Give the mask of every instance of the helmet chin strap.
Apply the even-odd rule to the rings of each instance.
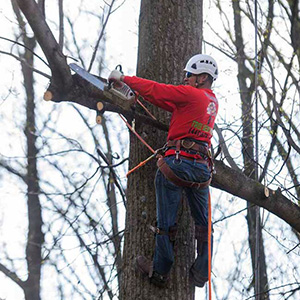
[[[196,78],[195,84],[196,88],[203,86],[205,84],[203,82],[201,83],[198,82],[199,76],[201,75],[197,75]]]

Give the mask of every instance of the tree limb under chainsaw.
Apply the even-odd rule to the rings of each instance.
[[[142,113],[145,111],[139,107],[134,107],[132,101],[125,101],[119,97],[111,93],[106,88],[103,92],[76,74],[72,76],[72,87],[68,91],[64,90],[60,91],[58,90],[50,84],[50,85],[43,98],[48,101],[61,102],[73,102],[96,111],[97,109],[97,103],[102,102],[103,106],[101,113],[108,111],[119,113],[125,116],[127,120],[136,119],[136,124],[145,123],[164,131],[168,131],[168,125],[162,122],[156,120]],[[98,77],[101,81],[106,82],[106,80]]]

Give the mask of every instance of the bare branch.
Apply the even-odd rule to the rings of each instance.
[[[291,136],[290,132],[285,126],[281,118],[279,110],[280,107],[276,100],[274,96],[272,97],[273,106],[277,122],[282,129],[286,137],[289,144],[300,154],[300,148],[294,141]],[[272,73],[272,66],[270,62],[268,57],[266,57],[266,60],[270,68],[270,69]],[[272,76],[273,86],[273,90],[275,85],[274,80],[274,76]],[[274,95],[276,94],[275,91],[273,93]]]
[[[80,48],[77,42],[76,35],[74,30],[74,26],[70,18],[68,17],[67,16],[67,20],[70,27],[71,31],[72,40],[77,51],[77,55],[83,67],[86,69],[85,66],[85,64],[80,52]]]
[[[25,286],[25,282],[20,279],[15,272],[10,271],[10,270],[1,263],[0,264],[0,271],[8,277],[13,281],[19,286],[20,286],[23,290]]]
[[[71,87],[72,83],[72,79],[69,67],[68,67],[65,56],[64,56],[49,27],[46,22],[44,17],[37,4],[34,0],[17,0],[18,5],[28,21],[31,27],[35,34],[35,36],[43,51],[49,63],[52,73],[52,85],[58,89],[63,91],[67,90]]]
[[[214,127],[218,135],[219,139],[219,143],[221,147],[223,152],[224,152],[225,157],[232,169],[236,170],[240,170],[240,168],[239,168],[230,154],[223,136],[221,131],[217,125],[216,123]]]
[[[23,182],[26,183],[26,176],[23,174],[22,174],[10,166],[6,163],[4,161],[0,160],[0,166],[4,168],[10,173],[15,175],[21,179],[22,179]]]
[[[35,56],[41,60],[47,67],[50,67],[48,63],[41,57],[38,55],[31,49],[25,45],[14,40],[13,40],[0,36],[0,39],[2,39],[10,42],[14,44],[16,44],[24,48],[30,52]]]

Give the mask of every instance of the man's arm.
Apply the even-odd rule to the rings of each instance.
[[[135,76],[125,76],[117,70],[113,70],[107,79],[110,81],[115,82],[115,84],[121,83],[122,81],[136,91],[148,101],[157,106],[163,109],[171,112],[175,109],[176,105],[184,104],[187,100],[187,97],[190,92],[186,86],[179,86],[169,85],[158,83],[154,81],[149,80],[140,78]]]
[[[133,89],[140,93],[146,100],[152,103],[157,106],[169,111],[173,111],[177,105],[181,105],[187,103],[187,97],[190,92],[187,86],[177,86],[164,84],[149,80],[133,76],[124,76],[123,81]]]

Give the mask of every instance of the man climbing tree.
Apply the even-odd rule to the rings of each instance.
[[[136,258],[136,263],[139,270],[150,278],[151,283],[163,288],[167,283],[174,258],[173,248],[177,229],[176,224],[177,213],[183,190],[185,190],[195,223],[195,234],[197,241],[197,258],[190,270],[190,277],[196,286],[203,287],[208,278],[208,239],[208,209],[209,187],[213,167],[210,152],[211,141],[214,124],[218,109],[218,102],[211,88],[213,81],[217,79],[218,73],[218,68],[214,59],[207,55],[199,54],[192,57],[187,63],[185,69],[184,85],[177,86],[162,84],[152,81],[136,77],[124,76],[117,70],[112,71],[108,80],[119,86],[124,82],[143,96],[146,100],[159,107],[172,113],[171,121],[166,144],[163,150],[163,156],[159,154],[158,165],[159,170],[156,175],[155,184],[156,190],[157,228],[151,227],[156,234],[156,240],[154,258],[153,262],[149,259],[141,255]]]

